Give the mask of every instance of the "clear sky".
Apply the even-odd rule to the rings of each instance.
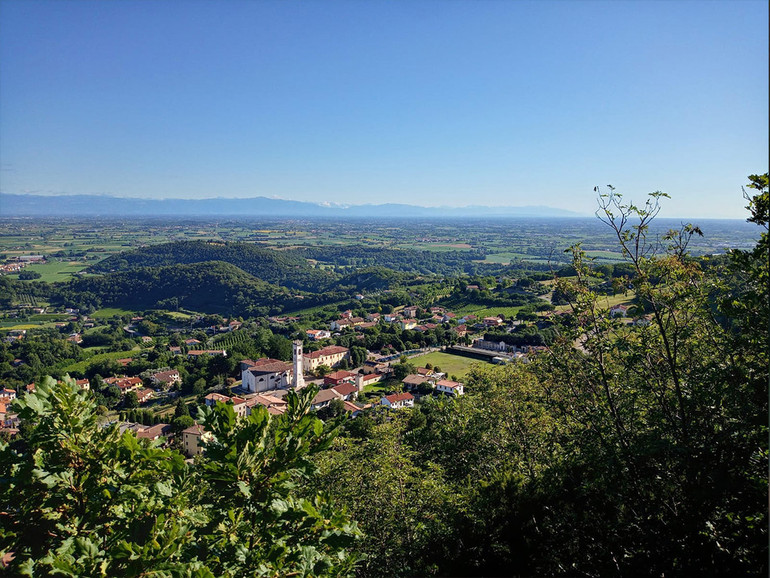
[[[635,201],[654,189],[671,193],[664,216],[745,218],[740,189],[748,174],[768,171],[768,1],[541,2],[509,1],[149,1],[55,1],[3,0],[0,4],[0,190],[5,193],[106,194],[129,197],[182,198],[270,196],[296,200],[361,204],[395,202],[425,205],[548,205],[590,214],[595,208],[594,185],[612,184]]]

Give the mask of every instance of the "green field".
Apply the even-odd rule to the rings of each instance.
[[[486,362],[461,356],[438,352],[433,352],[422,356],[410,358],[410,362],[420,367],[424,367],[427,362],[435,366],[439,366],[441,370],[449,376],[455,375],[458,379],[463,379],[470,369],[472,365]]]
[[[41,281],[48,282],[65,281],[71,279],[73,275],[89,266],[89,264],[82,262],[56,261],[52,261],[44,264],[32,264],[25,267],[24,271],[33,271],[41,274],[41,278],[32,281]]]
[[[133,357],[140,351],[138,347],[134,349],[127,351],[100,353],[95,355],[86,360],[72,364],[62,368],[62,372],[66,373],[75,372],[83,373],[90,366],[101,361],[110,360],[114,360]]]
[[[105,308],[95,311],[90,317],[97,318],[109,318],[114,316],[133,315],[135,314],[135,312],[127,310],[116,308]]]
[[[489,316],[495,316],[502,314],[507,318],[514,317],[522,307],[489,307],[482,305],[477,305],[469,304],[462,307],[454,309],[454,312],[461,316],[471,314],[481,318]]]

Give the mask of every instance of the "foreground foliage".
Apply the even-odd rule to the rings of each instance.
[[[137,439],[132,432],[120,433],[117,425],[99,427],[94,402],[70,380],[57,384],[49,378],[17,404],[28,431],[22,441],[0,446],[0,485],[3,515],[0,548],[15,557],[9,569],[23,575],[114,576],[253,576],[332,576],[349,575],[357,559],[351,551],[359,532],[341,509],[331,507],[321,494],[303,500],[292,496],[295,484],[313,474],[307,456],[326,447],[334,435],[307,413],[313,389],[300,396],[289,394],[289,412],[275,420],[263,408],[239,422],[229,405],[205,414],[205,425],[215,436],[208,455],[190,467],[179,452]]]
[[[641,322],[633,326],[603,310],[588,278],[593,268],[578,246],[573,249],[575,279],[556,281],[572,307],[549,351],[526,366],[474,369],[468,377],[465,396],[454,402],[429,402],[391,422],[359,424],[319,458],[322,474],[361,522],[370,562],[360,569],[364,576],[459,575],[767,575],[767,478],[768,294],[767,177],[751,177],[758,194],[751,199],[752,220],[765,228],[755,251],[733,253],[729,259],[695,260],[687,252],[688,239],[701,232],[690,224],[668,234],[661,244],[647,237],[649,221],[657,214],[661,195],[653,195],[643,208],[628,204],[612,190],[601,199],[601,217],[613,228],[631,266]]]

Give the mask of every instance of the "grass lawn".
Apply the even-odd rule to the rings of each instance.
[[[632,305],[632,302],[635,297],[634,291],[630,290],[625,294],[618,294],[614,296],[600,296],[597,300],[597,307],[602,308],[607,308],[607,309],[616,305],[624,305],[628,306]],[[570,305],[561,305],[554,307],[558,310],[570,310]]]
[[[117,315],[120,316],[128,314],[133,315],[135,314],[135,312],[127,310],[116,308],[105,308],[95,311],[90,317],[97,318],[109,318]]]
[[[52,327],[56,326],[52,323],[45,324],[43,323],[29,323],[7,322],[0,322],[0,330],[5,330],[9,331],[14,330],[25,330],[38,329],[48,327]]]
[[[431,363],[434,367],[439,366],[441,370],[449,376],[454,375],[461,379],[465,377],[472,365],[485,362],[467,357],[439,352],[433,352],[422,356],[411,358],[409,361],[420,367],[424,367],[426,363]]]

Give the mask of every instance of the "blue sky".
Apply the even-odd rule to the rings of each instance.
[[[390,2],[290,1],[56,1],[4,0],[0,5],[0,191],[7,193],[106,194],[131,197],[182,198],[269,196],[306,201],[353,203],[399,202],[424,205],[548,205],[590,214],[595,209],[594,185],[612,184],[628,197],[641,201],[646,193],[658,189],[671,193],[664,216],[744,218],[740,188],[748,174],[768,171],[768,3],[764,1],[545,2],[499,1]]]

